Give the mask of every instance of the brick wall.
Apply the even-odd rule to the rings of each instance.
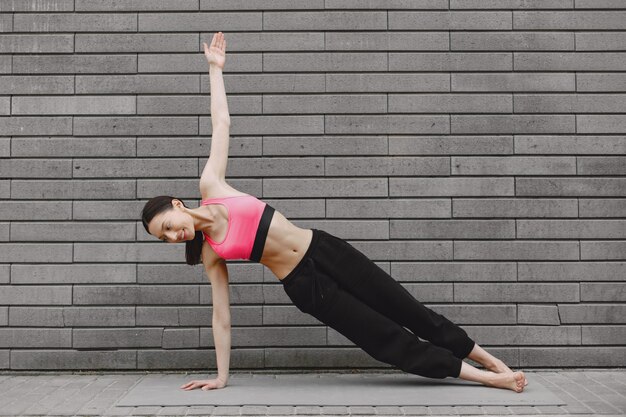
[[[219,30],[227,36],[227,58],[224,76],[231,118],[231,143],[227,179],[236,189],[261,197],[301,227],[316,227],[343,237],[389,272],[420,300],[462,326],[476,341],[516,368],[548,367],[623,366],[626,361],[626,14],[624,2],[605,0],[497,1],[485,0],[361,1],[105,0],[1,0],[0,23],[0,369],[23,370],[84,369],[216,369],[211,320],[211,288],[202,267],[184,264],[184,245],[163,244],[144,231],[138,214],[148,198],[172,194],[194,208],[199,204],[198,179],[209,155],[211,130],[208,67],[200,46]],[[385,368],[335,331],[293,307],[276,278],[259,263],[229,262],[232,309],[232,369]]]

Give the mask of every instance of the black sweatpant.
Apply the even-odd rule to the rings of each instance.
[[[474,343],[464,330],[441,315],[429,309],[416,299],[399,283],[362,253],[344,240],[322,230],[313,229],[313,237],[311,243],[304,256],[294,269],[282,281],[284,290],[299,310],[313,316],[345,336],[375,359],[392,365],[406,372],[432,378],[459,377],[462,361],[473,349]]]

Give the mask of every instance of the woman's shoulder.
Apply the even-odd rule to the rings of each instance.
[[[203,185],[200,190],[201,196],[201,201],[207,200],[214,199],[237,196],[244,196],[249,194],[241,192],[229,185],[225,182],[216,182],[218,181],[212,183]]]

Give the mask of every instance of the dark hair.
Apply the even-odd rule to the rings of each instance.
[[[163,195],[162,196],[152,197],[144,206],[141,216],[143,224],[147,232],[149,233],[148,225],[157,214],[169,210],[173,210],[172,201],[175,197]],[[186,241],[186,263],[190,265],[195,265],[201,262],[201,252],[204,239],[202,231],[196,231],[194,239],[190,241]],[[184,201],[182,206],[186,207]],[[181,201],[181,199],[175,198]]]

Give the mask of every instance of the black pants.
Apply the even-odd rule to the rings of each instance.
[[[406,372],[432,378],[459,377],[462,361],[474,348],[474,341],[468,337],[466,332],[443,316],[429,309],[411,295],[405,288],[358,250],[344,240],[322,230],[313,229],[313,237],[310,245],[301,261],[282,281],[285,292],[301,312],[308,313],[342,334],[375,359],[394,366]]]

